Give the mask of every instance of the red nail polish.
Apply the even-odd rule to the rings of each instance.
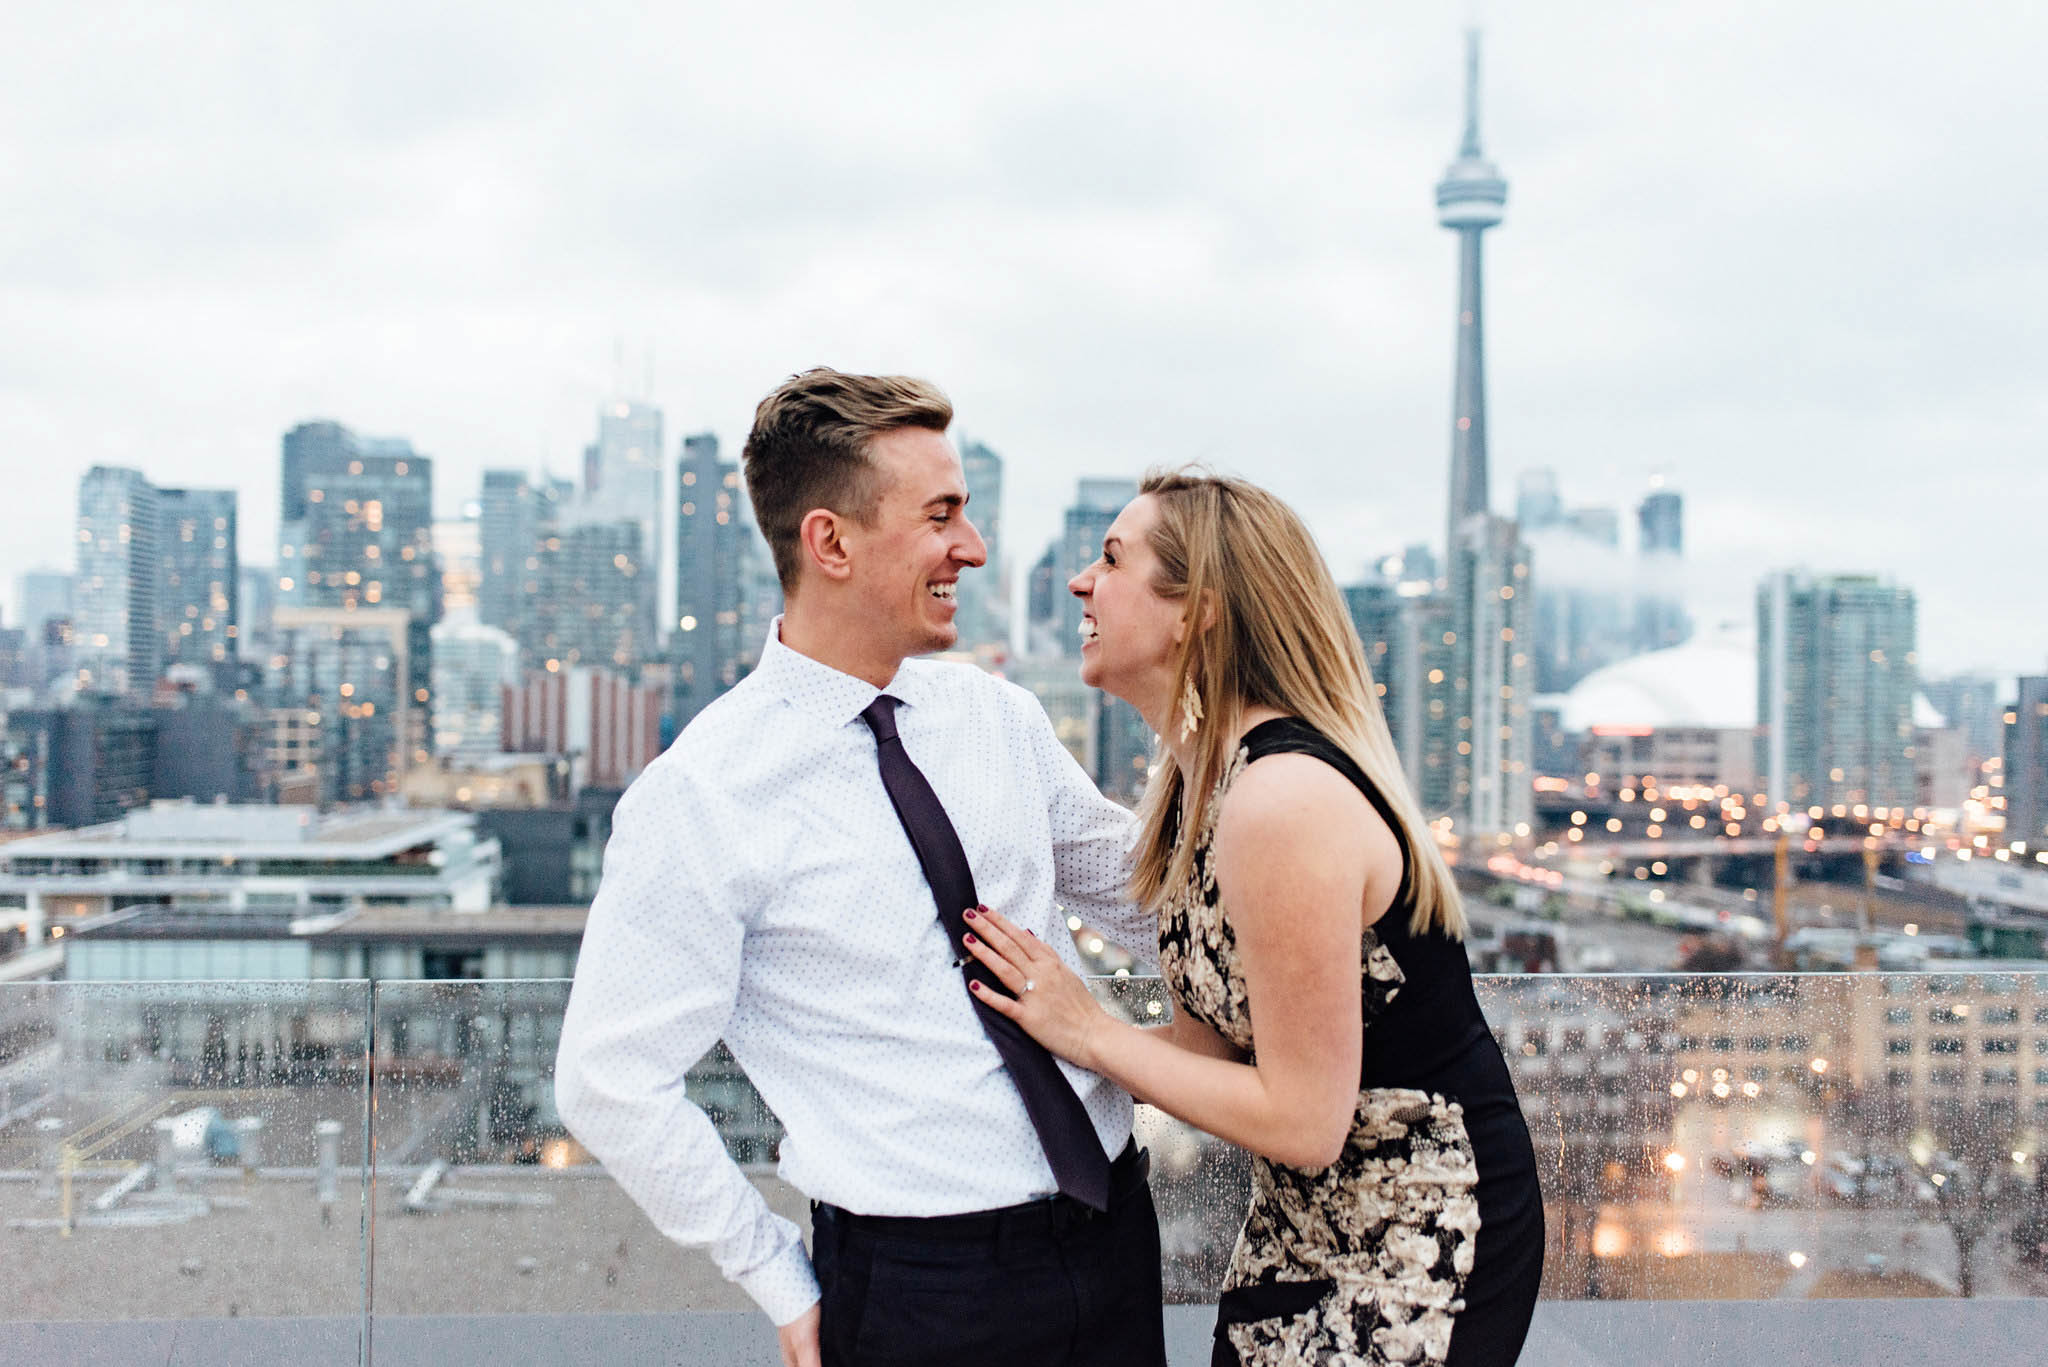
[[[963,943],[971,945],[978,943],[976,937],[971,933],[967,933],[963,935]]]
[[[969,987],[972,992],[978,993],[982,991],[982,985],[977,981],[970,980]]]
[[[974,919],[977,914],[977,910],[973,908],[964,910],[963,915],[965,919]]]

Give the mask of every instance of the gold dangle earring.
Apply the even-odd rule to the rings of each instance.
[[[1204,715],[1201,700],[1191,673],[1184,676],[1181,704],[1180,740],[1184,742],[1197,732]]]

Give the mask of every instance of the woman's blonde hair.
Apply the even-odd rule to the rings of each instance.
[[[1264,705],[1309,723],[1344,751],[1379,789],[1396,816],[1408,856],[1408,882],[1415,902],[1409,928],[1417,935],[1436,929],[1462,939],[1466,924],[1455,882],[1411,793],[1378,703],[1359,638],[1334,581],[1306,526],[1281,499],[1247,482],[1184,469],[1148,472],[1139,490],[1153,499],[1158,517],[1148,539],[1159,563],[1151,587],[1163,597],[1183,602],[1188,630],[1174,683],[1175,710],[1166,725],[1179,726],[1178,709],[1190,686],[1202,704],[1190,775],[1162,743],[1144,798],[1131,892],[1139,903],[1153,907],[1190,877],[1196,841],[1218,782],[1233,757],[1244,708]]]

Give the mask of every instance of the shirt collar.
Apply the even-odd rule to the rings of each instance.
[[[855,721],[880,693],[887,693],[912,708],[929,699],[927,681],[915,660],[905,660],[887,687],[879,689],[865,680],[836,669],[785,645],[779,637],[783,617],[779,614],[772,620],[754,676],[794,707],[836,727]]]

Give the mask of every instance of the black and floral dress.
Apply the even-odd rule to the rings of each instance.
[[[1544,1245],[1541,1201],[1531,1143],[1504,1061],[1478,1006],[1463,945],[1437,932],[1411,935],[1412,876],[1405,868],[1401,889],[1389,911],[1362,938],[1364,1060],[1353,1126],[1341,1156],[1326,1169],[1297,1169],[1255,1156],[1252,1199],[1220,1296],[1214,1363],[1219,1367],[1279,1367],[1283,1364],[1510,1364],[1518,1356],[1534,1310]],[[1243,767],[1273,753],[1309,753],[1346,773],[1408,845],[1385,797],[1339,747],[1299,719],[1283,718],[1250,729],[1207,808],[1189,881],[1166,906],[1161,925],[1161,969],[1182,1007],[1237,1047],[1254,1054],[1256,1040],[1233,928],[1215,881],[1212,844],[1223,795]]]

